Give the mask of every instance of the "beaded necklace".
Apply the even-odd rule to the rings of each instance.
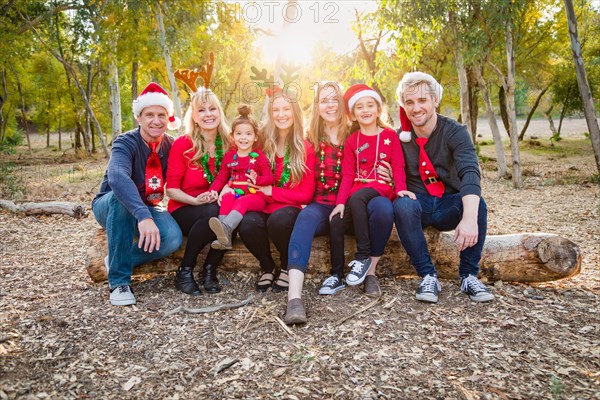
[[[204,173],[204,177],[210,185],[214,181],[216,173],[218,174],[223,156],[222,140],[218,132],[215,139],[215,164],[214,162],[215,175],[211,172],[209,166],[208,167],[209,154],[208,152],[202,156],[201,160],[201,164],[203,168]]]
[[[343,146],[341,143],[336,154],[337,159],[335,169],[335,176],[334,174],[335,182],[333,187],[326,183],[325,174],[325,148],[328,146],[324,138],[320,141],[320,163],[319,167],[320,171],[320,181],[324,188],[329,191],[334,192],[338,189],[341,176],[340,174],[341,166],[341,161],[343,154]],[[335,146],[331,146],[335,149]]]
[[[375,159],[374,164],[372,169],[364,175],[361,174],[360,165],[359,154],[356,155],[356,176],[354,180],[359,182],[366,183],[370,181],[377,180],[377,171],[379,152],[379,142],[381,130],[380,129],[376,136],[376,140]],[[360,149],[360,145],[359,140],[361,132],[357,133],[357,141],[356,145],[357,151]],[[374,178],[369,178],[373,172],[374,174]],[[370,135],[364,135],[367,136],[372,136]],[[366,162],[366,159],[363,161]]]
[[[290,180],[291,174],[291,172],[289,160],[289,146],[286,146],[286,150],[284,158],[284,163],[282,172],[279,181],[278,181],[276,186],[281,188],[282,187],[287,187],[288,184]],[[272,168],[273,172],[275,172],[276,164],[274,161],[272,164]]]

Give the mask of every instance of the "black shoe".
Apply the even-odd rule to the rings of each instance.
[[[204,282],[203,284],[204,288],[207,293],[219,293],[221,290],[217,276],[217,267],[210,264],[205,264],[203,270],[203,278]]]
[[[175,287],[180,291],[187,294],[194,296],[198,296],[202,294],[193,276],[193,268],[185,267],[180,267],[177,271],[175,279]]]
[[[278,277],[276,281],[273,282],[272,286],[272,290],[275,292],[281,292],[288,291],[289,285],[288,275],[288,271],[286,270],[281,270]]]

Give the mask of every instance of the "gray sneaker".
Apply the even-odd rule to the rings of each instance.
[[[110,303],[113,305],[118,306],[131,305],[136,304],[136,300],[131,289],[129,285],[123,285],[110,289]]]
[[[341,277],[335,276],[337,275],[332,275],[325,279],[322,284],[321,288],[319,290],[319,295],[332,295],[345,288],[346,287]]]
[[[348,266],[351,267],[351,270],[346,277],[346,283],[350,286],[355,286],[361,284],[364,280],[368,271],[371,266],[371,259],[369,258],[359,260],[354,260],[349,263]]]
[[[441,286],[438,280],[436,275],[431,275],[427,274],[422,280],[416,292],[416,299],[420,301],[434,303],[438,303],[438,296],[441,290]]]
[[[486,302],[494,300],[494,294],[490,293],[486,286],[482,283],[476,277],[472,275],[467,275],[469,276],[461,278],[461,291],[469,295],[470,299],[475,302]]]

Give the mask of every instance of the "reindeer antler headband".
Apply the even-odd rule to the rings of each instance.
[[[212,51],[209,54],[209,62],[201,67],[198,71],[198,69],[189,70],[191,69],[179,69],[174,72],[175,77],[179,80],[185,83],[187,87],[191,90],[193,94],[199,91],[196,84],[198,77],[201,77],[203,81],[203,88],[210,91],[210,85],[213,71],[214,67],[214,55]]]

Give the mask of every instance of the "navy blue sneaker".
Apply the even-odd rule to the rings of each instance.
[[[431,275],[427,274],[422,280],[416,292],[416,299],[420,301],[434,303],[438,303],[438,296],[441,290],[441,286],[438,280],[436,275]]]

